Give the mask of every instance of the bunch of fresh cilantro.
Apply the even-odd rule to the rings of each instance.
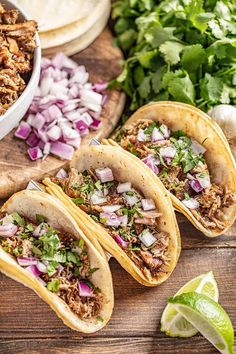
[[[148,101],[173,100],[191,104],[207,110],[212,106],[220,103],[231,104],[236,104],[236,0],[166,0],[162,1],[148,0],[117,0],[113,5],[113,19],[115,19],[115,30],[117,37],[117,43],[122,49],[126,58],[123,71],[119,77],[111,83],[111,87],[121,87],[132,99],[130,109],[134,110]]]

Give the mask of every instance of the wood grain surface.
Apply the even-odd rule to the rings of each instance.
[[[71,353],[90,354],[94,353],[141,354],[155,353],[160,354],[190,354],[194,353],[205,354],[213,354],[218,352],[199,334],[189,339],[176,339],[165,336],[160,330],[160,318],[168,297],[172,296],[181,286],[194,277],[204,272],[213,270],[220,289],[220,303],[228,313],[236,329],[236,224],[229,230],[226,235],[213,239],[206,238],[191,225],[182,215],[178,214],[178,219],[182,237],[182,252],[177,266],[172,275],[164,284],[154,288],[146,288],[142,286],[126,273],[114,259],[110,260],[113,277],[115,296],[115,308],[111,320],[103,330],[93,335],[84,335],[73,331],[66,327],[48,306],[30,290],[10,279],[0,273],[0,293],[1,297],[0,314],[0,354],[31,353]]]
[[[6,198],[18,190],[25,188],[29,179],[41,180],[46,174],[53,173],[67,163],[52,156],[50,156],[45,160],[30,161],[27,152],[27,145],[18,139],[14,138],[14,132],[10,132],[5,138],[0,141],[0,198]],[[97,39],[90,47],[80,53],[73,56],[72,58],[81,65],[85,65],[90,75],[91,82],[109,81],[117,76],[121,70],[120,63],[122,55],[119,49],[113,45],[113,38],[109,29],[105,29],[101,35]],[[125,94],[117,90],[107,91],[108,97],[107,102],[102,112],[101,119],[103,123],[100,129],[91,133],[83,139],[82,143],[86,144],[94,137],[98,139],[108,136],[114,129],[119,119],[124,108],[125,100]]]

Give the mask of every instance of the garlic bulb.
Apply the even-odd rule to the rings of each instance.
[[[208,112],[208,115],[211,116],[214,121],[220,126],[224,133],[230,145],[231,149],[232,152],[236,160],[236,109],[234,106],[223,104],[222,104],[211,108]]]

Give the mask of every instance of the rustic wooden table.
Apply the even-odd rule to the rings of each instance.
[[[127,274],[113,258],[110,262],[114,283],[115,299],[115,306],[111,321],[104,329],[96,334],[87,336],[73,331],[66,327],[48,306],[36,295],[30,290],[1,274],[0,275],[0,294],[1,298],[0,313],[0,354],[31,353],[70,353],[91,354],[97,353],[108,354],[112,353],[119,354],[127,353],[144,354],[148,353],[167,354],[213,354],[218,352],[200,335],[187,339],[179,339],[169,338],[160,331],[160,318],[168,297],[173,295],[182,285],[192,278],[204,272],[213,270],[220,288],[220,302],[229,314],[235,329],[236,325],[236,225],[229,230],[226,235],[213,239],[206,238],[191,226],[183,216],[178,215],[182,238],[182,252],[177,266],[171,277],[161,286],[153,288],[146,288],[140,285]]]

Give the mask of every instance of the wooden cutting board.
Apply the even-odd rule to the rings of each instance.
[[[0,198],[6,198],[18,190],[25,188],[30,179],[40,180],[46,175],[54,173],[62,167],[66,165],[67,161],[63,161],[52,156],[47,157],[44,161],[38,160],[33,162],[29,158],[27,152],[27,146],[24,141],[14,138],[14,132],[10,132],[4,139],[0,141]],[[119,62],[122,58],[122,54],[118,48],[113,45],[113,38],[109,29],[105,29],[103,32],[90,47],[72,57],[79,64],[85,65],[90,75],[90,81],[95,82],[104,81],[108,81],[114,78],[120,73],[121,69]],[[109,135],[114,129],[122,113],[125,102],[125,95],[118,90],[108,91],[108,100],[102,112],[101,117],[102,123],[100,129],[91,133],[83,139],[82,144],[88,144],[91,138],[95,138],[100,139]]]

